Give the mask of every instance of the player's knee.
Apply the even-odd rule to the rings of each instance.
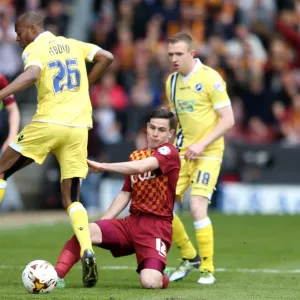
[[[89,229],[92,243],[95,245],[98,245],[102,243],[102,233],[100,227],[95,223],[89,223]]]
[[[206,197],[200,196],[191,196],[190,203],[190,207],[191,213],[195,220],[196,219],[202,219],[206,217],[207,217],[207,213],[209,201]]]
[[[143,269],[140,273],[140,281],[143,288],[150,289],[158,289],[162,288],[163,284],[162,279],[163,279],[163,275],[159,271],[151,269]]]
[[[145,280],[141,280],[141,284],[143,288],[148,289],[161,289],[162,287],[162,280],[159,281],[152,278],[149,278]]]

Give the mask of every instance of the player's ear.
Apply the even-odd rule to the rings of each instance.
[[[36,25],[34,24],[30,24],[28,27],[32,33],[36,33],[37,31]]]
[[[169,132],[170,134],[169,133],[169,138],[170,140],[173,136],[175,132],[174,128],[173,130],[172,128]]]
[[[195,49],[194,49],[190,51],[191,56],[194,58],[195,57],[195,53],[196,53]]]

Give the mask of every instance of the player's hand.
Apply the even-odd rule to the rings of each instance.
[[[198,159],[199,154],[203,152],[204,151],[206,146],[199,142],[200,143],[193,144],[189,146],[186,147],[186,152],[184,158],[189,161],[190,160],[194,160]]]
[[[101,164],[97,162],[91,160],[87,160],[88,166],[90,167],[89,172],[90,173],[98,173],[102,171]]]

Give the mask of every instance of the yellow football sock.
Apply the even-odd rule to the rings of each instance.
[[[172,238],[178,248],[180,249],[182,258],[191,259],[195,258],[197,254],[196,250],[190,241],[183,224],[178,216],[174,214],[173,222],[172,224],[173,230],[173,234]]]
[[[5,180],[1,179],[0,180],[0,202],[2,201],[5,193],[5,189],[7,185],[7,182]]]
[[[74,202],[68,207],[67,211],[70,217],[73,229],[80,245],[81,250],[80,252],[80,256],[82,256],[84,252],[84,250],[89,249],[93,251],[92,246],[88,224],[88,217],[86,209],[83,206],[80,202]]]
[[[208,216],[204,219],[193,223],[196,231],[196,237],[198,245],[200,251],[201,263],[200,270],[206,270],[211,272],[214,273],[213,257],[214,247],[213,228],[210,220]]]

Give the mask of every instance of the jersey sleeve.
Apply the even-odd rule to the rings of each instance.
[[[25,48],[24,52],[23,50],[22,58],[24,65],[24,70],[30,66],[33,65],[39,66],[41,70],[42,68],[42,54],[38,49],[34,47],[34,43],[31,44]]]
[[[159,163],[159,167],[163,174],[165,174],[169,172],[175,168],[180,168],[180,164],[179,155],[177,151],[172,144],[166,144],[157,148],[155,152],[151,155],[154,157],[158,160]]]
[[[97,51],[101,49],[101,48],[93,44],[89,43],[81,42],[82,41],[77,41],[78,44],[83,54],[85,61],[92,62]]]
[[[131,182],[130,177],[130,175],[126,175],[125,178],[124,183],[122,189],[122,191],[128,192],[132,192]]]
[[[170,110],[175,110],[174,104],[173,103],[171,99],[171,85],[170,87],[171,81],[171,77],[170,75],[166,81],[165,91],[167,99],[170,105]]]
[[[213,71],[211,75],[207,78],[208,82],[208,92],[214,108],[215,110],[220,109],[224,107],[232,105],[229,97],[227,93],[226,84],[225,82],[219,74],[215,71]]]

